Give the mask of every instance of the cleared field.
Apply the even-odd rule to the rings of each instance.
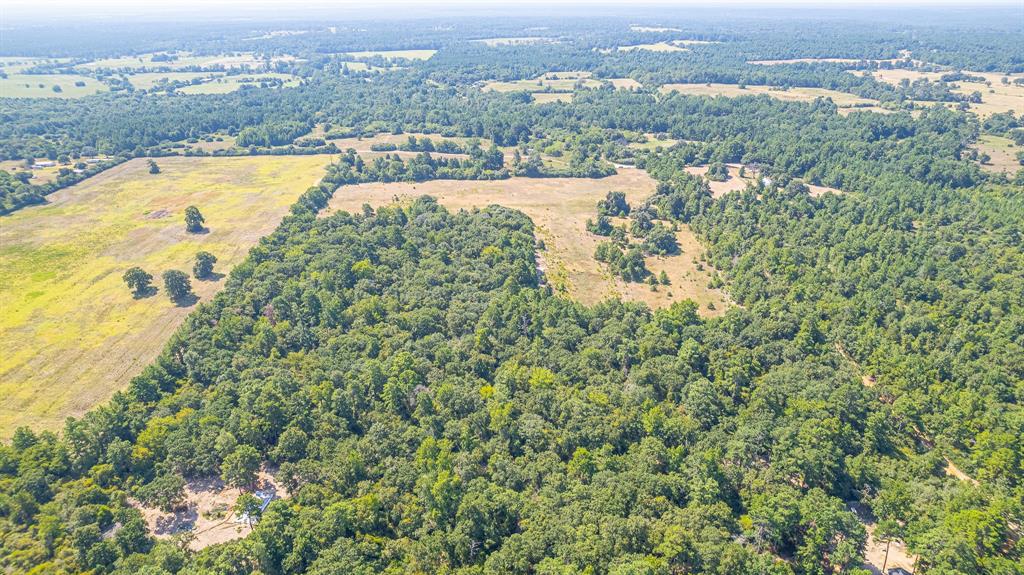
[[[643,26],[637,25],[631,25],[630,30],[635,32],[648,33],[680,32],[681,32],[681,29],[668,27]]]
[[[732,191],[743,191],[749,182],[754,184],[755,180],[749,172],[743,177],[739,176],[740,164],[725,164],[728,175],[727,179],[723,181],[707,180],[713,197],[718,198]],[[840,189],[803,182],[809,189],[809,196],[817,197],[827,193],[844,194]],[[684,171],[693,175],[706,176],[709,166],[687,166]]]
[[[543,104],[553,102],[571,102],[573,99],[573,93],[554,93],[536,92],[531,94],[534,104]]]
[[[38,65],[50,63],[61,63],[71,61],[67,58],[44,58],[17,56],[0,56],[0,67],[8,74],[20,73],[24,70]]]
[[[631,78],[611,78],[607,80],[617,89],[625,89],[629,90],[634,89],[638,89],[642,87],[641,83]]]
[[[688,49],[677,45],[676,42],[661,42],[617,47],[617,50],[621,51],[642,50],[657,52],[679,52],[688,51]]]
[[[530,45],[540,43],[555,42],[550,38],[533,36],[535,37],[504,37],[473,40],[476,42],[485,44],[490,47],[505,46]]]
[[[199,84],[179,88],[177,92],[185,94],[221,94],[233,92],[245,86],[252,86],[257,87],[264,81],[278,79],[284,82],[282,87],[288,88],[298,86],[300,82],[298,78],[287,74],[275,73],[266,73],[254,75],[236,75],[220,76]]]
[[[703,312],[711,315],[722,313],[728,304],[724,292],[707,288],[710,276],[707,270],[699,270],[694,261],[703,251],[693,233],[684,225],[677,236],[683,253],[675,256],[647,258],[648,268],[656,274],[665,269],[673,285],[659,287],[655,293],[645,284],[627,283],[612,277],[602,265],[593,258],[596,247],[604,238],[588,233],[585,226],[587,218],[596,218],[596,203],[610,191],[624,191],[629,202],[639,203],[654,192],[657,183],[643,171],[633,168],[620,168],[618,174],[603,179],[563,178],[515,178],[488,182],[442,180],[419,183],[375,183],[344,187],[336,193],[325,213],[338,210],[357,212],[365,202],[377,206],[407,201],[424,194],[433,196],[450,209],[469,209],[496,204],[524,211],[536,224],[538,237],[546,243],[546,250],[540,252],[543,267],[550,282],[555,288],[584,303],[592,304],[606,298],[618,296],[628,300],[643,301],[654,307],[663,307],[688,297],[698,302]],[[715,310],[707,309],[707,303],[714,303]]]
[[[1008,138],[989,135],[981,135],[978,142],[974,147],[981,152],[988,153],[991,159],[988,163],[982,165],[982,169],[995,173],[1005,172],[1011,175],[1023,167],[1017,159],[1015,154],[1023,148],[1016,147],[1013,141]]]
[[[370,51],[348,52],[347,54],[356,58],[367,58],[377,56],[392,59],[426,60],[432,57],[438,51],[432,49],[423,49],[419,50],[397,50],[375,51]]]
[[[152,361],[191,308],[175,306],[163,292],[159,275],[168,268],[191,272],[195,252],[205,249],[219,258],[215,269],[224,274],[245,257],[250,247],[275,227],[297,197],[322,176],[327,156],[266,156],[227,158],[195,158],[173,157],[157,159],[162,173],[149,175],[146,159],[135,159],[49,196],[47,205],[23,209],[1,219],[0,231],[0,350],[0,436],[7,438],[18,425],[56,429],[67,416],[78,415],[106,399]],[[136,300],[120,278],[127,268],[138,265],[154,275],[159,293]],[[183,223],[184,208],[194,203],[206,217],[207,234],[186,234]],[[207,301],[224,285],[224,280],[191,282],[200,301]]]
[[[168,61],[154,61],[153,57],[157,54],[143,54],[136,56],[130,56],[102,59],[87,63],[79,67],[87,69],[98,69],[102,68],[117,69],[160,68],[179,69],[194,66],[205,68],[221,66],[225,68],[236,68],[249,67],[255,69],[262,69],[269,63],[281,61],[294,61],[295,57],[281,56],[265,59],[255,53],[247,52],[202,56],[186,53],[178,53],[176,59]]]
[[[196,79],[203,79],[205,80],[224,75],[223,74],[204,72],[155,72],[153,73],[138,73],[127,76],[128,81],[137,89],[144,90],[149,90],[164,82],[190,82]]]
[[[1012,111],[1018,114],[1024,114],[1024,85],[1014,85],[1014,81],[1024,77],[1022,74],[1011,74],[965,71],[965,74],[983,77],[985,82],[968,82],[962,81],[952,82],[958,87],[951,89],[956,94],[969,95],[975,92],[981,93],[982,102],[980,104],[970,103],[970,110],[983,117],[998,113]],[[912,82],[922,78],[937,82],[943,74],[942,72],[924,72],[902,69],[876,70],[873,74],[876,79],[896,85],[905,79]],[[931,105],[931,102],[920,102],[924,105]],[[1005,77],[1009,83],[1002,84]]]
[[[754,95],[765,94],[777,99],[785,101],[793,101],[810,102],[817,98],[830,98],[840,108],[847,108],[877,105],[877,101],[838,91],[819,88],[791,88],[787,90],[775,89],[769,86],[748,86],[741,88],[735,84],[713,84],[667,84],[660,87],[661,92],[666,93],[674,91],[689,95],[737,97],[747,95]]]
[[[561,73],[549,73],[531,80],[520,80],[501,82],[502,81],[489,82],[483,86],[483,90],[502,92],[527,91],[534,93],[547,91],[560,92],[571,92],[575,90],[578,82],[585,88],[597,88],[601,86],[601,81],[593,79],[583,73],[573,72],[563,72]]]
[[[791,59],[761,60],[748,61],[747,64],[760,65],[780,65],[800,63],[837,63],[852,64],[864,61],[878,62],[878,60],[864,60],[853,58],[795,58]]]
[[[654,134],[648,133],[643,135],[647,138],[647,142],[630,142],[628,146],[635,149],[652,150],[660,147],[663,148],[669,148],[678,142],[678,140],[662,136],[665,139],[660,139]]]
[[[109,87],[93,78],[70,74],[9,74],[7,78],[0,78],[0,98],[77,98],[108,91]],[[55,86],[59,88],[60,92],[55,90]]]

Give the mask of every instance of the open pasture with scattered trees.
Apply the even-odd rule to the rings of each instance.
[[[80,414],[122,387],[151,361],[192,308],[187,297],[174,302],[164,292],[162,273],[172,269],[191,274],[197,250],[216,255],[218,269],[227,271],[245,257],[250,247],[273,228],[300,194],[322,177],[330,158],[323,156],[204,159],[194,158],[160,158],[160,174],[151,174],[145,160],[135,159],[75,186],[50,195],[47,204],[24,209],[0,221],[0,308],[4,309],[0,322],[0,434],[8,438],[18,425],[54,429],[68,416]],[[224,285],[222,274],[192,280],[191,289],[201,302],[208,299]],[[131,267],[138,267],[153,277],[152,286],[135,294],[121,277]],[[186,231],[185,210],[192,205],[200,206],[205,228],[197,234]]]

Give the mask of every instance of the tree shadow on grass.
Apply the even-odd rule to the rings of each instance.
[[[224,278],[225,274],[217,272],[212,272],[204,277],[196,278],[200,281],[209,282],[217,282]]]
[[[211,230],[207,227],[203,227],[198,230],[193,231],[191,230],[186,230],[188,234],[197,235],[202,235],[209,234]]]
[[[178,298],[171,298],[177,307],[190,307],[194,305],[199,301],[199,297],[193,293],[188,294]]]
[[[158,293],[158,289],[154,286],[149,286],[140,291],[133,292],[133,299],[137,300],[144,299],[151,297]]]

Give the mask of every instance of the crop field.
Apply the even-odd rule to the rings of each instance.
[[[981,152],[987,153],[991,158],[988,163],[982,165],[982,169],[995,173],[1004,172],[1011,176],[1022,167],[1015,155],[1024,148],[1017,147],[1011,139],[1003,137],[988,135],[981,135],[975,147]]]
[[[368,58],[378,56],[390,59],[427,60],[433,56],[437,51],[432,49],[422,49],[418,50],[396,50],[374,51],[366,51],[348,52],[347,55],[357,58]]]
[[[72,74],[24,74],[12,73],[6,78],[0,78],[0,98],[77,98],[108,91],[108,87],[94,78]],[[60,92],[55,90],[55,86],[59,87]]]
[[[373,183],[342,187],[335,195],[325,213],[338,210],[357,212],[365,202],[375,206],[408,201],[420,195],[430,195],[450,209],[473,209],[495,204],[524,211],[536,224],[538,238],[545,242],[546,249],[540,253],[546,276],[554,288],[584,303],[590,304],[615,296],[634,301],[642,301],[657,309],[686,298],[697,301],[703,312],[712,315],[720,313],[729,305],[723,292],[708,288],[709,272],[696,263],[703,250],[691,231],[684,225],[676,236],[683,251],[680,255],[646,258],[647,267],[656,275],[665,270],[671,281],[671,286],[661,286],[654,292],[647,284],[627,283],[613,277],[593,256],[598,243],[605,239],[587,232],[585,226],[587,218],[596,218],[596,203],[610,191],[624,191],[630,203],[638,203],[652,194],[657,184],[644,171],[632,168],[620,168],[618,174],[600,179],[570,178],[514,178],[489,182],[440,180],[418,183]],[[708,309],[707,303],[714,303],[714,310]]]
[[[817,98],[830,98],[840,108],[870,107],[879,103],[874,100],[860,97],[850,94],[833,90],[818,88],[791,88],[787,90],[775,89],[769,86],[758,86],[748,85],[744,89],[735,84],[695,84],[666,84],[659,89],[663,92],[676,91],[685,94],[694,95],[737,97],[747,95],[756,95],[765,94],[780,100],[810,102]]]
[[[195,252],[206,249],[217,257],[216,272],[227,273],[261,237],[271,232],[296,198],[322,176],[327,156],[266,156],[226,158],[159,158],[160,174],[149,174],[145,159],[133,160],[49,196],[47,205],[23,209],[2,219],[0,231],[0,345],[5,351],[0,360],[0,436],[7,437],[20,425],[54,429],[68,416],[82,413],[121,388],[159,353],[166,341],[192,308],[173,304],[165,294],[159,276],[167,269],[191,272]],[[136,300],[120,278],[125,270],[136,265],[153,274],[158,293]],[[187,205],[197,205],[205,217],[208,233],[190,235],[184,231],[183,212]],[[191,280],[199,301],[208,301],[225,283],[222,277],[214,281]]]

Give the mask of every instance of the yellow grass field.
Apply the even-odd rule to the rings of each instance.
[[[426,60],[432,57],[438,51],[431,49],[424,49],[422,50],[398,50],[376,51],[370,51],[348,52],[347,55],[357,58],[366,58],[378,56],[390,59],[394,59],[399,58],[413,60]]]
[[[108,91],[109,87],[93,78],[71,74],[22,74],[12,73],[6,78],[0,78],[0,98],[77,98]],[[60,86],[61,92],[55,92],[53,86]],[[75,85],[82,82],[82,86]]]
[[[497,38],[491,38],[475,40],[475,42],[483,43],[490,47],[505,46],[511,46],[528,45],[540,43],[555,42],[555,40],[547,37],[499,37]]]
[[[1012,111],[1019,115],[1024,113],[1024,86],[1012,84],[1014,80],[1024,77],[1022,74],[1009,74],[965,71],[966,74],[984,77],[986,82],[967,82],[959,81],[952,83],[958,86],[951,91],[958,94],[969,95],[976,91],[982,95],[982,103],[969,105],[970,109],[980,116],[984,117],[997,113]],[[904,78],[912,82],[923,77],[936,82],[944,73],[939,72],[921,72],[913,70],[893,69],[893,70],[876,70],[873,74],[876,79],[896,85]],[[1002,84],[1002,78],[1008,78],[1009,84]],[[929,102],[919,102],[923,105],[933,105]]]
[[[214,271],[226,274],[260,238],[273,230],[295,199],[322,176],[329,159],[325,156],[266,156],[226,158],[158,158],[161,174],[151,175],[143,158],[133,160],[49,196],[47,205],[26,208],[0,219],[0,350],[0,435],[6,439],[20,424],[56,430],[67,416],[82,414],[121,388],[159,353],[169,336],[192,308],[175,306],[163,292],[160,274],[170,268],[190,272],[196,251],[207,250],[219,258]],[[159,293],[135,300],[121,278],[125,269],[138,265],[153,275]],[[187,234],[183,222],[184,208],[194,204],[204,213],[208,234]],[[208,301],[225,282],[191,279],[200,301]]]
[[[657,43],[633,45],[627,46],[620,46],[616,49],[620,51],[643,50],[657,52],[679,52],[688,51],[688,49],[680,46],[675,43],[663,42],[657,42]]]
[[[620,168],[618,174],[602,179],[566,178],[514,178],[489,182],[439,180],[420,183],[374,183],[343,187],[336,193],[325,213],[338,210],[358,212],[364,203],[376,206],[408,201],[425,194],[433,196],[450,209],[469,209],[496,204],[523,211],[536,224],[538,238],[545,242],[547,248],[540,253],[547,277],[555,288],[584,303],[591,304],[612,297],[645,302],[656,309],[689,297],[698,302],[703,313],[714,315],[723,312],[728,304],[724,292],[707,288],[710,277],[707,269],[699,271],[694,261],[704,251],[693,234],[685,225],[677,235],[682,251],[681,255],[647,258],[647,266],[656,275],[664,269],[671,279],[671,286],[660,286],[655,293],[645,284],[627,283],[612,277],[604,267],[593,258],[596,247],[604,238],[586,232],[586,220],[597,216],[596,203],[610,191],[624,191],[630,203],[639,203],[654,192],[657,183],[643,171],[633,168]],[[715,310],[709,310],[706,304],[714,302]]]
[[[128,75],[127,78],[134,88],[142,90],[149,90],[160,84],[162,80],[173,81],[180,81],[189,82],[197,78],[205,80],[224,75],[223,73],[199,72],[148,72]]]
[[[179,52],[177,60],[156,62],[152,61],[154,54],[101,59],[81,65],[81,68],[91,69],[108,68],[115,69],[168,68],[174,70],[194,66],[205,68],[220,66],[227,68],[236,68],[249,67],[253,69],[261,69],[265,68],[267,61],[258,55],[249,52],[202,56]],[[289,61],[294,61],[295,58],[288,56],[276,56],[268,62]]]
[[[851,108],[863,106],[871,106],[879,102],[842,92],[819,88],[791,88],[787,90],[778,90],[768,86],[755,86],[749,85],[742,89],[737,84],[665,84],[659,90],[664,93],[675,91],[685,94],[692,95],[739,97],[740,96],[765,94],[780,100],[809,102],[819,97],[824,98],[830,98],[839,108]]]
[[[982,165],[982,169],[995,173],[1004,172],[1011,176],[1023,167],[1017,159],[1016,154],[1024,148],[1017,147],[1011,139],[1003,137],[988,135],[981,135],[978,142],[974,147],[981,152],[987,153],[991,158],[987,164]]]
[[[611,78],[607,80],[617,89],[624,89],[628,90],[641,88],[642,84],[636,80],[629,78]]]
[[[597,88],[601,86],[601,81],[591,78],[587,75],[575,72],[564,72],[560,73],[547,73],[537,78],[528,80],[502,81],[489,82],[483,86],[483,90],[502,92],[527,91],[535,93],[547,90],[554,92],[572,92],[575,88],[577,83],[581,83],[584,88]]]
[[[260,74],[247,74],[222,76],[214,78],[201,84],[182,87],[176,91],[186,94],[221,94],[233,92],[239,89],[244,85],[258,86],[262,80],[279,79],[284,82],[283,87],[293,87],[298,86],[300,82],[297,77],[280,73],[264,73]]]

